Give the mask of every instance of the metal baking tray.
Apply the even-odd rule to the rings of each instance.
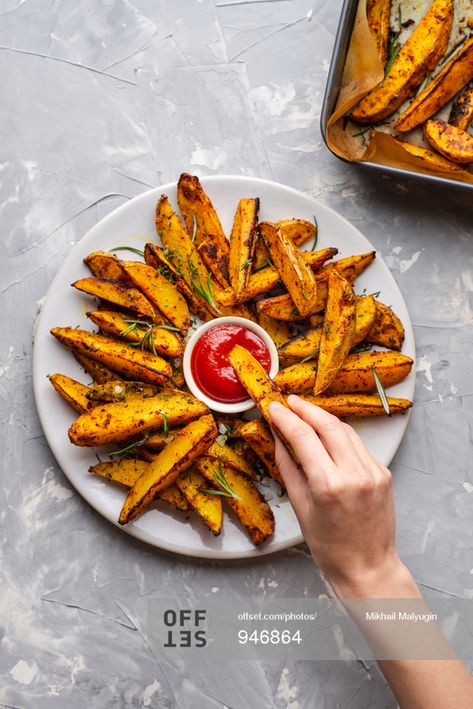
[[[355,21],[358,4],[358,0],[344,0],[334,45],[334,47],[322,107],[320,124],[322,136],[327,146],[326,132],[329,119],[333,112],[338,98],[345,62]],[[464,190],[473,190],[473,185],[448,178],[431,175],[386,165],[382,165],[366,161],[349,161],[336,155],[339,159],[369,170],[381,172],[405,179],[411,178],[439,186],[446,186]]]

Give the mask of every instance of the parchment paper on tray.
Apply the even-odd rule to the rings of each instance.
[[[403,133],[400,140],[429,149],[432,159],[427,155],[417,156],[408,151],[394,136],[398,135],[393,127],[398,117],[413,98],[412,96],[387,120],[374,127],[360,126],[347,119],[347,115],[363,96],[381,82],[384,76],[384,69],[368,24],[366,12],[366,0],[359,0],[355,22],[347,55],[339,94],[336,106],[327,126],[327,143],[330,150],[340,157],[352,161],[370,161],[375,163],[453,179],[473,185],[473,174],[468,168],[451,163],[432,150],[430,145],[424,140],[421,127],[412,131],[406,137]],[[405,42],[431,3],[405,0],[401,4],[393,3],[391,27],[398,25],[401,45]],[[473,16],[473,11],[470,0],[456,0],[452,33],[444,56],[449,56],[464,36],[464,27],[469,15]],[[450,101],[439,115],[448,115],[451,105]],[[442,59],[434,70],[434,76],[442,67]],[[445,165],[439,165],[439,161],[445,161]]]

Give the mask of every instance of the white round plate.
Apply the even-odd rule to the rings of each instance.
[[[54,390],[46,376],[51,373],[64,373],[86,383],[90,380],[68,351],[51,336],[49,330],[54,326],[78,326],[91,329],[85,314],[91,306],[91,298],[70,287],[71,282],[90,274],[82,260],[90,251],[107,250],[124,244],[142,248],[146,241],[155,241],[154,212],[157,199],[164,192],[177,209],[176,188],[175,183],[156,188],[134,198],[103,219],[89,231],[71,251],[54,279],[43,305],[35,336],[33,372],[36,403],[45,436],[60,466],[73,486],[98,512],[115,524],[124,498],[123,489],[87,472],[89,466],[96,463],[95,450],[72,446],[66,432],[76,415]],[[276,520],[274,537],[256,549],[233,516],[226,513],[221,536],[214,538],[195,515],[175,511],[164,503],[159,503],[135,521],[121,529],[157,547],[192,556],[212,558],[233,558],[256,557],[286,548],[303,541],[299,526],[287,497],[278,498],[275,490],[271,502]],[[236,206],[241,197],[259,196],[261,204],[260,219],[273,221],[295,217],[311,220],[316,215],[319,227],[318,248],[333,246],[338,248],[340,257],[372,250],[372,246],[359,231],[339,215],[324,205],[294,189],[270,181],[238,176],[213,176],[202,179],[202,183],[216,208],[225,230],[229,235]],[[404,324],[406,335],[403,352],[414,358],[414,339],[408,311],[398,287],[383,260],[378,256],[356,283],[357,293],[381,291],[380,300],[391,306]],[[408,422],[408,415],[355,422],[355,426],[371,452],[386,466],[390,463],[400,443]],[[413,398],[415,377],[413,371],[409,377],[389,391],[390,395]],[[136,258],[133,254],[123,253],[124,258]]]

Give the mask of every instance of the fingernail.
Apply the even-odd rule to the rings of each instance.
[[[290,394],[288,397],[288,403],[290,399],[291,400],[295,400],[296,402],[301,400],[300,397],[294,394]]]
[[[279,402],[271,402],[269,406],[269,411],[275,411],[283,409],[285,407]]]

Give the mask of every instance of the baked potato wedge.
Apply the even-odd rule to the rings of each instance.
[[[282,232],[272,224],[268,222],[261,222],[259,226],[259,231],[270,253],[272,261],[295,304],[300,314],[306,316],[312,314],[317,298],[317,283],[314,273],[292,241]]]
[[[67,347],[89,357],[129,378],[153,384],[163,384],[171,377],[172,371],[171,365],[161,357],[99,334],[69,327],[56,327],[51,330],[51,334],[60,342]]]
[[[473,120],[473,81],[470,81],[463,92],[456,98],[452,105],[448,122],[449,124],[465,131],[467,130]]]
[[[252,419],[243,425],[240,430],[241,436],[248,444],[263,464],[269,476],[276,480],[284,488],[284,483],[275,460],[275,441],[266,423],[260,419]]]
[[[322,329],[314,394],[318,395],[325,391],[335,378],[354,342],[356,326],[356,302],[352,287],[334,268],[329,275],[327,304]]]
[[[144,349],[160,355],[165,355],[171,358],[179,358],[184,352],[184,342],[178,333],[172,331],[165,325],[156,325],[132,318],[128,315],[115,311],[105,311],[101,310],[87,312],[87,317],[105,333],[118,337],[128,342],[139,344]]]
[[[194,240],[198,250],[202,257],[205,264],[216,280],[224,288],[229,285],[229,243],[222,228],[219,218],[209,198],[205,192],[198,178],[184,172],[179,178],[177,196],[179,207],[189,235],[195,235]]]
[[[182,425],[206,414],[208,410],[206,406],[191,395],[184,392],[173,392],[165,391],[153,397],[110,403],[97,406],[90,411],[78,417],[69,429],[69,438],[74,445],[92,447],[125,442],[136,439],[150,432],[155,432]]]
[[[378,54],[384,68],[388,60],[388,48],[390,29],[390,17],[392,0],[367,0],[366,7],[367,20],[372,36],[377,48]]]
[[[457,164],[468,164],[473,162],[473,138],[469,133],[462,129],[452,125],[441,119],[432,119],[425,122],[423,131],[425,138],[432,146],[436,150],[447,159]]]
[[[286,219],[275,222],[275,226],[281,230],[296,246],[300,246],[310,239],[315,239],[317,232],[317,225],[313,222],[308,221],[304,219],[295,219]],[[270,265],[270,256],[262,238],[258,236],[256,243],[255,252],[253,262],[254,268],[258,269],[266,265]]]
[[[163,391],[163,387],[134,381],[113,380],[102,384],[93,384],[88,387],[87,394],[87,398],[91,401],[97,403],[109,403],[134,399],[141,399],[155,396]],[[165,391],[175,391],[166,387]]]
[[[401,382],[409,373],[413,364],[413,359],[395,351],[387,352],[372,352],[352,353],[347,356],[335,379],[327,390],[327,394],[354,393],[358,392],[367,393],[376,391],[376,386],[373,374],[373,367],[375,367],[382,385],[387,388]],[[313,390],[315,383],[317,367],[317,359],[292,365],[282,370],[275,377],[275,381],[283,393],[301,393]]]
[[[139,316],[153,320],[155,315],[154,307],[145,296],[137,289],[122,282],[103,278],[91,277],[87,277],[76,281],[72,284],[76,289],[103,300],[135,313]]]
[[[222,530],[223,512],[223,508],[220,496],[202,491],[209,488],[209,484],[206,478],[193,466],[177,477],[175,484],[184,496],[189,505],[196,511],[213,535],[218,536]]]
[[[403,132],[409,131],[424,122],[437,112],[473,78],[473,37],[466,40],[462,46],[411,103],[407,109],[400,115],[394,126],[396,130]]]
[[[332,395],[302,395],[303,399],[318,406],[340,418],[350,417],[365,418],[383,416],[387,416],[382,403],[378,395],[362,394],[336,394]],[[402,398],[386,397],[389,404],[390,414],[405,413],[408,409],[412,407],[412,402]]]
[[[84,260],[84,263],[88,266],[94,276],[110,280],[127,282],[128,280],[121,267],[121,262],[113,253],[102,251],[91,252]]]
[[[196,469],[223,494],[223,500],[234,512],[248,533],[253,543],[259,545],[268,539],[274,533],[274,516],[271,509],[256,486],[248,478],[229,466],[221,463],[216,468],[215,461],[204,457],[196,462]],[[218,481],[224,481],[223,485]],[[229,494],[228,489],[233,493]]]
[[[392,139],[401,146],[405,150],[414,156],[421,159],[433,167],[447,173],[454,173],[461,170],[460,166],[453,163],[448,160],[434,151],[424,147],[415,145],[395,138]]]
[[[271,338],[276,346],[278,348],[291,337],[291,332],[286,322],[276,320],[260,312],[258,315],[258,322],[268,334]]]
[[[128,492],[118,519],[119,524],[125,524],[131,522],[144,512],[163,489],[175,482],[179,475],[191,466],[193,462],[205,452],[217,435],[217,430],[214,419],[210,414],[186,425],[168,444],[147,467]]]
[[[393,114],[413,91],[435,67],[447,48],[452,28],[454,13],[453,0],[433,0],[428,10],[417,26],[413,33],[402,46],[381,83],[364,96],[351,112],[351,120],[363,124],[376,124]]]
[[[216,461],[220,461],[226,465],[228,465],[251,479],[256,480],[257,477],[253,469],[246,460],[228,445],[221,445],[215,441],[208,449],[205,456]]]
[[[190,326],[189,308],[186,301],[182,295],[168,279],[151,266],[147,264],[133,261],[126,261],[122,266],[125,272],[135,285],[145,295],[147,299],[171,324],[185,334]]]
[[[259,198],[242,198],[239,202],[236,211],[230,236],[229,267],[229,277],[230,283],[237,296],[245,290],[251,273],[256,241],[256,229],[259,211]]]
[[[400,350],[403,344],[405,335],[404,328],[399,318],[389,307],[377,300],[375,301],[377,314],[375,322],[373,326],[366,337],[367,342],[395,350]]]
[[[63,374],[56,373],[48,376],[49,380],[54,388],[63,399],[74,409],[79,413],[83,413],[91,409],[94,405],[93,401],[88,398],[89,387]]]
[[[146,461],[129,458],[116,461],[104,462],[90,467],[89,472],[96,474],[103,478],[123,485],[128,488],[132,487],[138,479],[147,469],[149,465]],[[181,511],[187,511],[189,506],[186,498],[176,484],[173,484],[158,493],[158,498],[163,501],[167,502]]]
[[[82,367],[86,373],[87,373],[91,376],[94,383],[106,383],[106,382],[120,379],[120,375],[97,361],[76,351],[72,351],[73,356]]]

